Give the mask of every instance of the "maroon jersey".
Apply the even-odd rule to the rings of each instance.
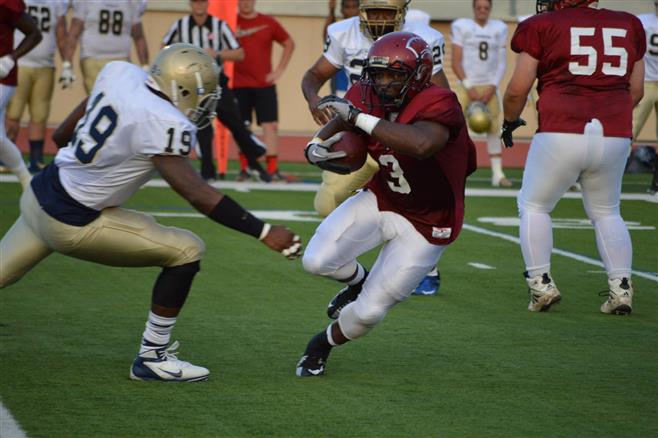
[[[15,24],[26,8],[23,0],[0,0],[0,57],[8,54],[13,51]],[[15,86],[17,83],[17,69],[15,65],[9,75],[0,81],[0,84]]]
[[[376,195],[379,211],[393,211],[407,218],[413,225],[430,243],[445,245],[456,239],[462,227],[464,215],[464,194],[466,177],[476,169],[475,147],[469,137],[461,107],[454,92],[432,85],[413,98],[402,110],[395,121],[404,124],[411,124],[421,120],[437,122],[447,127],[450,132],[448,144],[432,157],[421,159],[399,153],[374,140],[369,143],[369,153],[379,164],[379,170],[365,187]],[[387,118],[375,95],[371,93],[374,111],[361,101],[361,85],[357,82],[348,92],[346,97],[362,110],[379,117]]]
[[[591,119],[596,118],[602,123],[605,137],[632,137],[632,100],[629,90],[629,78],[636,62],[642,59],[646,48],[645,34],[640,19],[628,13],[587,7],[565,9],[534,16],[520,23],[512,39],[512,50],[518,53],[525,52],[539,61],[537,73],[539,97],[537,105],[539,116],[539,132],[583,133],[584,127]]]

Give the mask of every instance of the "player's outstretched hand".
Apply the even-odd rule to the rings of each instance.
[[[510,121],[504,120],[501,134],[501,138],[506,148],[513,147],[513,134],[512,136],[513,131],[522,126],[526,125],[526,121],[521,118],[519,118],[514,121]]]
[[[269,231],[261,241],[271,249],[282,254],[289,259],[294,259],[301,256],[303,248],[300,237],[288,228],[281,225],[272,225]]]
[[[320,100],[317,107],[320,109],[326,109],[328,108],[332,110],[344,121],[353,126],[355,125],[357,116],[362,112],[352,104],[349,100],[333,95],[329,95]]]

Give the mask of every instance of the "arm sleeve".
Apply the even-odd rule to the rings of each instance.
[[[291,37],[283,27],[276,19],[272,19],[273,33],[273,39],[279,43],[282,43],[286,41]]]
[[[445,51],[445,40],[442,34],[437,31],[437,38],[433,42],[430,47],[432,51],[433,59],[434,64],[432,74],[435,75],[443,70]]]
[[[181,41],[179,34],[180,21],[183,19],[179,19],[174,22],[168,31],[165,35],[162,41],[163,45],[169,45],[173,43]]]
[[[451,23],[451,38],[452,44],[455,44],[463,47],[464,43],[463,38],[463,33],[461,27],[461,20],[457,20]]]
[[[86,18],[87,12],[87,6],[85,1],[77,0],[72,0],[71,7],[72,5],[73,13],[73,18],[76,18],[84,22]]]
[[[136,139],[133,144],[138,145],[134,153],[149,156],[159,155],[182,156],[187,156],[196,147],[196,127],[187,121],[183,123],[179,120],[170,120],[154,114],[147,118],[147,122],[138,124],[134,130]]]
[[[327,27],[327,38],[325,43],[324,52],[324,56],[330,64],[339,69],[343,68],[345,58],[344,55],[344,51],[340,42],[337,38],[333,28],[335,23]]]
[[[531,18],[520,23],[515,32],[511,42],[511,47],[514,52],[519,53],[525,52],[536,59],[541,59],[543,53],[538,30],[537,21]]]
[[[498,40],[499,46],[498,63],[494,79],[494,85],[498,88],[504,76],[506,68],[507,43],[508,31],[507,26],[503,23],[502,29],[499,35],[498,34],[499,42]]]
[[[229,26],[225,21],[221,21],[221,33],[222,43],[220,46],[220,50],[229,50],[238,49],[241,47],[238,41]]]

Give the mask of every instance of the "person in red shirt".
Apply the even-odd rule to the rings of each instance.
[[[432,54],[426,42],[419,36],[409,32],[393,32],[382,37],[373,44],[368,54],[364,77],[350,88],[345,97],[327,96],[320,101],[319,109],[332,109],[337,115],[321,129],[305,150],[308,161],[326,170],[344,174],[348,171],[337,161],[345,152],[331,152],[329,147],[341,137],[340,131],[356,131],[367,139],[368,152],[379,164],[379,168],[365,188],[339,205],[318,227],[303,257],[304,268],[311,273],[335,279],[348,285],[330,302],[327,312],[329,317],[337,320],[311,339],[295,371],[301,377],[323,375],[326,361],[332,348],[364,335],[382,320],[390,308],[410,296],[415,286],[438,261],[444,251],[458,236],[463,225],[465,180],[476,168],[475,148],[470,138],[460,104],[454,92],[431,83]],[[355,258],[380,245],[384,245],[369,273]]]
[[[622,177],[630,148],[632,133],[632,109],[642,99],[646,40],[640,19],[628,13],[601,9],[591,0],[537,0],[538,12],[546,11],[520,23],[512,39],[512,48],[519,56],[504,98],[505,119],[502,136],[506,146],[512,146],[512,131],[525,122],[519,118],[534,80],[538,77],[538,100],[539,126],[530,146],[518,199],[521,248],[526,267],[525,275],[530,291],[529,311],[545,311],[562,298],[551,275],[552,229],[550,213],[564,193],[576,182],[581,183],[585,210],[595,229],[597,247],[607,272],[609,289],[608,298],[601,307],[602,313],[627,314],[632,311],[633,290],[631,281],[632,251],[630,236],[619,210]]]
[[[277,20],[272,17],[254,11],[255,0],[238,0],[238,15],[236,36],[245,53],[244,61],[235,64],[234,70],[233,87],[239,103],[241,114],[245,124],[251,124],[254,110],[257,122],[262,128],[264,141],[267,146],[266,160],[268,172],[272,175],[273,181],[285,181],[278,169],[278,106],[276,88],[276,83],[285,71],[294,50],[294,41]],[[273,42],[280,44],[283,49],[277,66],[274,70],[271,62]],[[246,171],[246,159],[241,156],[241,171]]]
[[[0,0],[0,160],[13,173],[18,177],[23,188],[27,187],[31,178],[30,174],[16,145],[7,137],[4,123],[6,108],[15,91],[17,83],[17,70],[16,61],[35,47],[41,41],[42,36],[33,19],[25,12],[26,8],[24,0]],[[14,32],[16,28],[26,36],[14,50]]]

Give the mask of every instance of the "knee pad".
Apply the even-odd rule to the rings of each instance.
[[[366,334],[383,319],[386,313],[385,309],[366,309],[365,311],[359,307],[355,301],[343,308],[338,319],[338,322],[342,332],[348,339],[353,340]]]

